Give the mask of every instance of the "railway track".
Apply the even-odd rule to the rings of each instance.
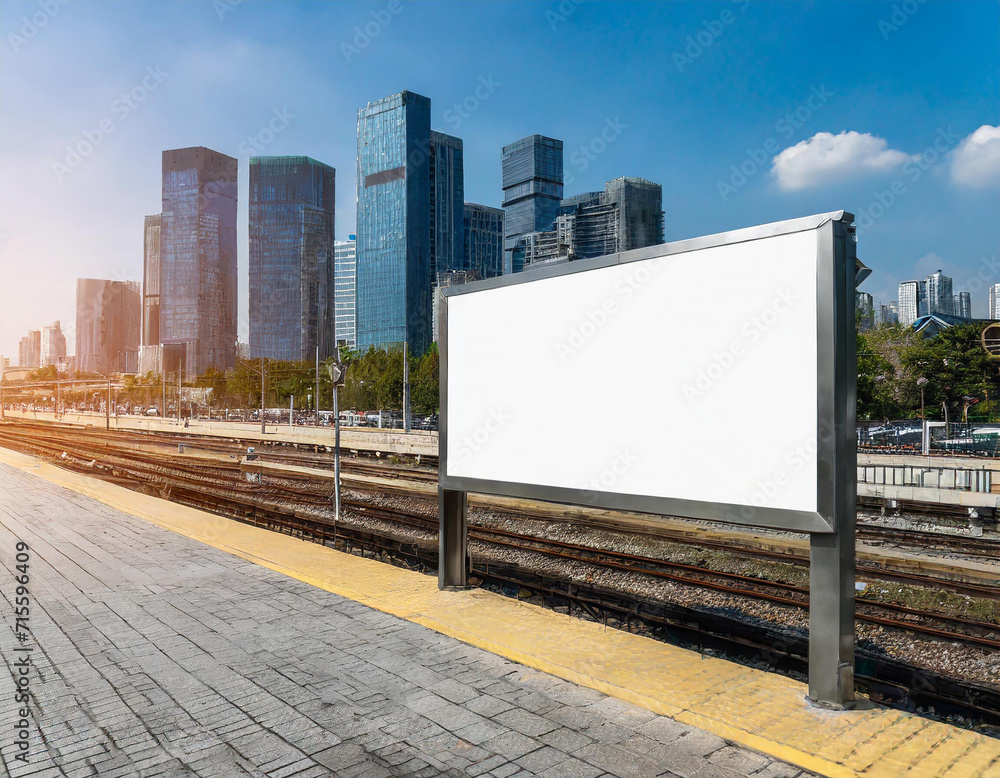
[[[437,520],[433,515],[376,506],[362,500],[344,499],[343,507],[357,515],[420,531],[426,539],[411,544],[416,551],[401,553],[406,541],[390,535],[377,541],[377,532],[359,532],[356,527],[336,527],[321,515],[329,510],[329,486],[268,478],[267,486],[253,487],[243,479],[238,460],[194,461],[171,452],[154,456],[119,446],[100,436],[81,440],[51,433],[16,435],[6,426],[0,428],[0,443],[51,459],[73,469],[88,472],[125,484],[151,486],[163,496],[233,518],[291,533],[325,544],[337,543],[338,531],[343,543],[349,538],[424,567],[435,552]],[[584,565],[642,575],[800,609],[808,607],[808,587],[633,554],[546,539],[529,534],[480,526],[469,526],[470,541]],[[896,604],[858,601],[857,620],[992,650],[1000,649],[1000,625],[925,611]],[[1000,599],[1000,587],[968,590],[977,596]],[[946,582],[927,576],[906,576],[924,586],[937,586]],[[994,708],[976,706],[981,714],[1000,716],[1000,692]],[[495,564],[493,575],[486,571],[489,580],[499,580]],[[779,554],[780,561],[789,562],[789,555]],[[729,552],[743,552],[730,546]],[[883,571],[869,571],[879,577]]]

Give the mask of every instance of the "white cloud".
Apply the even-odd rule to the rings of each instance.
[[[983,125],[963,140],[951,155],[951,178],[955,184],[977,188],[982,188],[1000,185],[1000,126]]]
[[[870,134],[851,131],[844,131],[837,135],[826,132],[819,132],[812,137],[784,150],[773,158],[772,172],[783,190],[797,190],[863,176],[873,172],[884,172],[893,170],[917,157],[889,148],[886,140]]]

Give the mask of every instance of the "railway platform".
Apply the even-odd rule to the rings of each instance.
[[[796,682],[478,590],[440,593],[434,578],[183,507],[0,449],[0,564],[5,672],[0,673],[0,757],[11,776],[247,775],[258,776],[514,776],[798,776],[804,771],[833,776],[1000,776],[1000,741],[901,712],[874,707],[843,713],[812,708]],[[16,630],[14,591],[19,539],[29,547],[30,631]],[[14,704],[18,649],[30,648],[27,749],[18,747],[20,710]],[[14,757],[24,749],[31,756],[27,766]]]

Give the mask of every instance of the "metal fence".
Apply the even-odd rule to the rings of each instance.
[[[976,422],[932,423],[929,432],[929,454],[959,454],[969,456],[1000,457],[1000,424]],[[918,419],[888,422],[865,422],[858,425],[858,450],[871,453],[895,453],[922,454],[922,425]]]

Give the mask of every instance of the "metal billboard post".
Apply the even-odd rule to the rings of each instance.
[[[833,528],[832,534],[810,533],[810,577],[808,698],[815,704],[840,709],[851,708],[856,700],[854,681],[855,645],[855,530],[857,495],[856,398],[856,342],[854,316],[857,264],[854,228],[843,222],[830,221],[820,229],[817,306],[820,375],[834,385],[833,393],[819,393],[818,463],[820,512]]]

